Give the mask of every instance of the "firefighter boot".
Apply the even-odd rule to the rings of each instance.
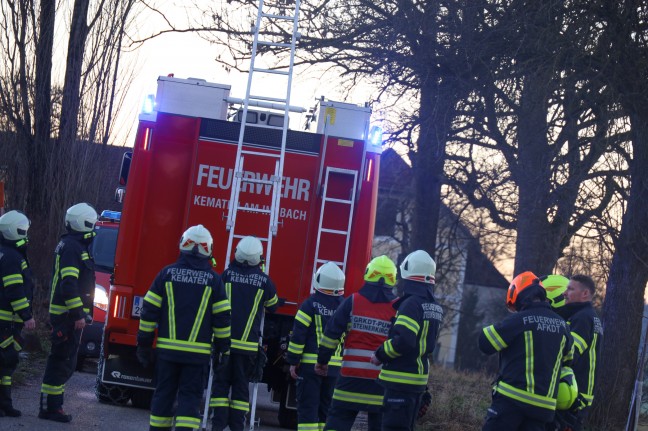
[[[40,410],[38,417],[42,419],[65,423],[72,421],[72,416],[64,412],[62,408],[63,395],[47,395],[47,408],[44,407],[44,400],[45,394],[41,393]]]
[[[11,393],[11,385],[0,385],[0,409],[4,414],[6,416],[13,417],[17,417],[21,416],[21,411],[14,408],[12,404]]]

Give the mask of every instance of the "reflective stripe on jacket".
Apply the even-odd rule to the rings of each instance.
[[[341,371],[341,375],[346,376],[370,379],[377,379],[381,368],[370,363],[371,355],[387,338],[392,319],[395,313],[392,302],[382,303],[373,303],[362,295],[355,293],[352,297],[352,307],[349,331],[346,337]]]
[[[531,408],[546,410],[555,410],[559,372],[563,364],[567,365],[572,361],[573,342],[564,320],[550,309],[549,303],[544,302],[534,302],[524,309],[507,317],[501,322],[484,328],[479,340],[480,350],[487,354],[500,353],[499,378],[494,388],[497,393],[520,402]]]
[[[157,348],[159,357],[167,360],[186,363],[207,363],[210,357],[212,342],[226,348],[229,343],[230,327],[230,306],[220,277],[211,268],[207,259],[182,254],[177,262],[164,268],[157,276],[144,299],[138,334],[138,345],[148,346],[152,345],[155,329],[158,329]]]
[[[343,297],[327,295],[317,291],[302,303],[296,315],[285,360],[292,365],[300,364],[313,365],[317,362],[317,354],[326,324],[343,301]],[[329,375],[336,375],[341,365],[342,358],[341,356],[342,344],[340,343],[337,348],[329,363]],[[303,367],[309,370],[313,367]]]
[[[580,396],[584,400],[585,406],[589,406],[593,403],[596,377],[597,363],[600,349],[603,339],[603,326],[591,302],[565,304],[563,308],[569,315],[566,316],[569,329],[574,341],[574,358],[572,366],[579,390]]]
[[[428,356],[433,352],[443,318],[443,309],[436,302],[433,295],[432,287],[428,284],[408,280],[404,280],[405,288],[405,296],[397,301],[394,306],[397,310],[396,319],[390,330],[389,337],[379,348],[376,352],[376,356],[383,364],[379,378],[382,385],[392,389],[410,392],[424,392],[427,385],[429,370]]]
[[[31,271],[26,258],[19,250],[12,246],[7,244],[0,244],[0,322],[22,322],[32,318],[31,302],[33,289],[33,283]]]
[[[269,276],[263,272],[259,266],[250,266],[241,264],[234,259],[223,273],[222,277],[231,306],[237,312],[232,314],[231,331],[231,349],[241,354],[256,355],[259,347],[259,340],[261,333],[261,317],[264,309],[271,312],[277,308],[278,300],[275,287]]]
[[[84,234],[75,232],[63,235],[55,250],[52,281],[51,283],[49,312],[51,321],[55,324],[65,320],[66,316],[75,321],[79,320],[92,313],[95,285],[94,262],[89,252],[89,248],[94,232]]]

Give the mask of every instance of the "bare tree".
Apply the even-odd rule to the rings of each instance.
[[[616,190],[614,178],[624,173],[599,168],[599,161],[628,137],[620,133],[615,134],[613,124],[618,116],[609,110],[603,87],[595,81],[589,80],[573,62],[578,49],[577,29],[571,30],[568,4],[514,1],[497,16],[491,17],[494,24],[489,31],[503,38],[505,48],[498,51],[494,48],[489,68],[472,94],[462,102],[462,111],[455,124],[455,138],[450,149],[448,179],[453,188],[468,198],[473,207],[486,209],[494,222],[503,228],[516,230],[515,273],[530,269],[542,274],[550,273],[573,235],[594,215],[605,209]]]
[[[123,39],[131,24],[136,0],[100,1],[92,2],[77,0],[73,2],[64,81],[52,76],[52,52],[55,15],[66,13],[65,8],[55,9],[56,2],[44,0],[40,3],[29,1],[8,1],[0,4],[0,123],[7,126],[0,153],[10,166],[7,171],[9,207],[25,210],[32,220],[31,237],[40,239],[41,247],[32,249],[33,265],[39,278],[44,280],[49,272],[51,249],[61,228],[62,213],[69,204],[79,199],[97,203],[100,185],[96,180],[96,173],[104,170],[101,160],[91,142],[108,143],[115,111],[120,105],[124,92],[124,81],[118,80]]]
[[[635,366],[640,336],[644,304],[644,293],[648,279],[648,189],[648,112],[645,105],[648,98],[648,86],[645,81],[645,76],[648,71],[648,3],[644,0],[625,0],[613,3],[598,1],[590,4],[592,13],[601,30],[593,57],[593,62],[604,80],[613,88],[630,121],[631,137],[630,183],[619,236],[616,240],[603,307],[603,315],[605,331],[593,419],[596,424],[610,429],[624,425],[628,416],[628,408],[636,372]],[[631,366],[619,367],[624,362]]]

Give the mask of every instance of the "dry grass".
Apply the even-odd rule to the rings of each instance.
[[[486,412],[491,400],[491,384],[492,378],[480,373],[459,372],[439,367],[431,366],[430,371],[429,389],[432,395],[432,403],[426,414],[418,423],[417,429],[428,431],[464,431],[481,430]]]

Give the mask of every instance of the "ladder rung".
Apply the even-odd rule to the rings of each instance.
[[[248,150],[241,150],[241,154],[247,154],[261,156],[271,157],[275,158],[279,158],[281,154],[271,153],[260,152]]]
[[[276,182],[273,180],[266,180],[248,177],[243,176],[241,179],[242,183],[243,182],[258,184],[265,184],[272,185]]]
[[[249,235],[233,234],[232,233],[233,238],[241,239]],[[268,241],[268,239],[264,237],[256,237],[261,241]]]
[[[334,263],[339,266],[343,266],[345,265],[344,262],[334,261],[332,261],[324,259],[316,259],[316,262],[319,263],[323,263],[330,262]]]
[[[237,211],[245,211],[255,213],[270,214],[272,210],[268,209],[266,209],[247,207],[237,205],[236,208]]]
[[[269,101],[282,103],[286,104],[286,99],[281,98],[277,98],[265,96],[250,95],[249,98],[250,99],[264,101]]]
[[[342,168],[333,167],[329,167],[326,169],[330,172],[334,173],[338,173],[356,176],[358,172],[357,170],[354,170]]]
[[[348,200],[335,198],[324,198],[323,200],[326,202],[332,202],[346,204],[352,204],[353,202],[352,200]]]
[[[291,43],[279,42],[275,42],[262,40],[258,40],[256,44],[269,46],[284,47],[291,47],[292,45]]]
[[[281,15],[273,14],[262,13],[263,18],[264,17],[276,19],[290,20],[294,20],[294,16],[285,15]]]
[[[287,71],[271,69],[259,68],[253,68],[253,72],[258,72],[271,74],[284,75],[289,75],[289,72]]]
[[[350,233],[347,231],[338,230],[322,228],[321,231],[322,232],[330,233],[335,234],[347,235]]]

